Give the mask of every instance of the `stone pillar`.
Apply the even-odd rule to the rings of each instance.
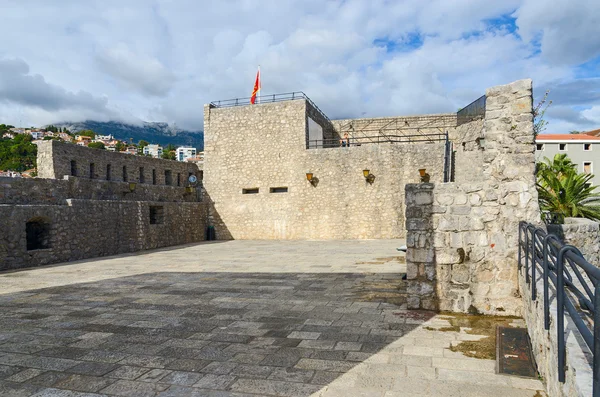
[[[407,308],[412,309],[438,310],[438,305],[435,290],[436,285],[435,253],[433,245],[433,224],[432,213],[434,184],[428,183],[420,184],[407,184],[405,190],[406,215],[407,247],[406,261],[407,265]]]

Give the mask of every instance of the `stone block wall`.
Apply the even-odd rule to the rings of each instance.
[[[419,181],[418,168],[426,168],[433,181],[443,181],[444,143],[398,144],[372,144],[360,146],[306,149],[306,127],[309,116],[326,130],[328,121],[318,115],[306,100],[291,101],[230,108],[217,108],[205,107],[205,176],[204,183],[211,206],[211,222],[215,226],[218,239],[312,239],[393,238],[404,237],[404,184]],[[367,183],[363,175],[364,168],[376,176],[373,184]],[[315,187],[306,180],[306,173],[312,173],[320,180]],[[287,192],[272,192],[272,188],[287,188]],[[255,194],[243,194],[250,189],[259,189]]]
[[[524,220],[539,224],[540,218],[534,172],[534,148],[531,80],[521,80],[508,85],[490,88],[486,91],[487,101],[482,136],[485,142],[481,156],[483,162],[479,180],[437,184],[432,186],[410,185],[406,187],[407,262],[408,294],[408,307],[503,315],[521,313],[522,306],[518,284],[517,265],[518,222]]]
[[[81,146],[51,140],[38,142],[38,178],[61,179],[66,175],[92,179],[132,182],[154,185],[187,186],[188,175],[195,175],[201,180],[201,173],[196,164],[127,154],[89,148]],[[170,181],[167,180],[170,173]],[[93,176],[91,173],[93,167]]]
[[[0,230],[0,270],[15,269],[110,255],[195,242],[204,240],[206,225],[206,205],[202,203],[185,203],[138,201],[110,201],[69,199],[65,205],[8,205],[0,204],[0,218],[3,224]],[[27,250],[26,223],[31,219],[42,220],[49,225],[49,248],[31,250]],[[161,218],[158,224],[151,224],[150,215],[150,207],[161,208]]]
[[[565,224],[559,225],[547,225],[548,232],[555,235],[560,238],[563,243],[575,246],[580,250],[588,262],[600,268],[600,223],[584,218],[565,218]]]

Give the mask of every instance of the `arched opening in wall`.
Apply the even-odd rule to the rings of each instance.
[[[43,217],[36,217],[29,219],[26,223],[26,237],[27,251],[51,248],[50,243],[50,232],[51,228],[50,219]]]
[[[165,170],[165,185],[172,185],[172,174],[171,170]]]
[[[122,171],[122,178],[124,182],[127,182],[128,180],[127,167],[125,166],[123,166]]]
[[[90,179],[94,179],[95,177],[95,163],[90,163],[89,171],[89,175]]]
[[[75,160],[71,160],[70,163],[70,170],[71,176],[77,176],[77,165]]]
[[[109,163],[106,167],[106,180],[110,181],[111,179],[111,166]]]

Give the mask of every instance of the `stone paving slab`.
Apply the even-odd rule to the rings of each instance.
[[[461,332],[440,332],[435,329],[449,325],[445,319],[428,312],[408,311],[403,304],[402,266],[394,249],[403,242],[393,241],[325,242],[235,242],[197,245],[176,249],[0,274],[0,282],[8,281],[8,290],[0,293],[0,396],[222,396],[409,396],[428,395],[495,396],[540,396],[543,386],[540,381],[496,375],[493,361],[469,358],[449,350],[450,345],[478,337]],[[380,292],[389,293],[389,285],[397,285],[395,302],[388,302]]]

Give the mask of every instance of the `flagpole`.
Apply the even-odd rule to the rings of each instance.
[[[258,103],[262,102],[261,101],[261,97],[262,91],[261,93],[262,85],[262,77],[260,71],[260,65],[258,65],[259,82],[258,93],[259,91],[258,99]]]

